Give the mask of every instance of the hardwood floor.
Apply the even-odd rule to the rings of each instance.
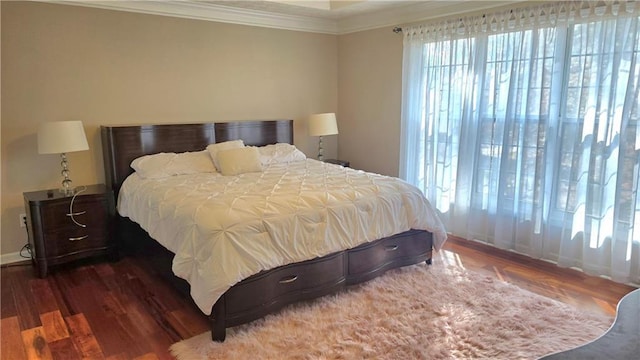
[[[208,322],[191,301],[178,293],[164,280],[160,278],[143,262],[126,256],[118,262],[87,261],[56,269],[45,279],[37,278],[30,264],[1,268],[1,335],[1,359],[141,359],[173,359],[167,348],[176,341],[193,336],[208,330]],[[552,264],[457,238],[450,238],[444,249],[435,256],[433,266],[452,264],[485,273],[529,290],[573,305],[588,311],[614,314],[618,300],[635,288],[601,278],[588,276],[574,270],[559,268]]]

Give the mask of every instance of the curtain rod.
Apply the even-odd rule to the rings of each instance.
[[[391,30],[395,33],[400,33],[404,30],[400,27],[395,27]]]

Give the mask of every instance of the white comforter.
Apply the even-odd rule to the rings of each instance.
[[[118,204],[118,213],[135,221],[163,246],[174,253],[173,270],[176,275],[188,281],[191,286],[191,295],[200,309],[209,315],[213,305],[224,292],[239,281],[263,270],[318,257],[412,229],[428,230],[434,233],[434,249],[439,250],[446,239],[445,229],[429,203],[417,188],[401,180],[308,159],[287,164],[274,164],[266,167],[263,172],[250,173],[229,177],[214,173],[203,173],[146,180],[135,174],[128,177],[121,188]]]

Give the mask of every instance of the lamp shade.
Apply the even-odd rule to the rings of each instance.
[[[315,114],[310,116],[309,121],[309,136],[318,136],[333,135],[338,134],[338,131],[336,117],[334,113],[324,113],[320,114]]]
[[[59,154],[78,151],[88,150],[89,148],[82,122],[80,121],[59,121],[55,122],[50,122],[42,123],[39,127],[37,136],[38,142],[38,152],[41,154]]]

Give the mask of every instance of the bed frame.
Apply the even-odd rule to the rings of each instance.
[[[307,261],[286,265],[251,276],[230,288],[214,305],[210,317],[213,341],[225,341],[226,328],[249,322],[276,311],[286,305],[303,300],[315,298],[338,291],[346,286],[369,280],[393,268],[414,264],[424,261],[430,264],[432,255],[432,233],[420,230],[411,230],[406,232],[360,245],[354,248]],[[134,171],[130,167],[131,161],[139,156],[161,152],[179,152],[203,150],[208,144],[238,139],[242,139],[248,145],[259,146],[276,143],[293,143],[293,120],[270,120],[196,124],[113,126],[101,126],[103,153],[107,186],[113,189],[116,196],[124,179]],[[126,254],[152,254],[154,268],[170,280],[180,290],[188,294],[188,284],[171,273],[172,254],[150,238],[148,234],[129,219],[117,216],[118,247]]]

